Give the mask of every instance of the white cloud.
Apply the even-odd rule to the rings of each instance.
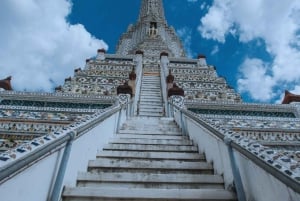
[[[300,12],[300,1],[296,0],[279,1],[267,0],[215,0],[208,12],[201,20],[201,24],[199,30],[204,38],[216,40],[223,43],[226,41],[226,35],[231,34],[237,36],[241,42],[247,43],[255,39],[262,39],[266,45],[266,51],[274,58],[271,64],[262,64],[270,74],[261,74],[261,79],[266,78],[265,80],[272,80],[272,82],[268,82],[266,86],[260,87],[256,90],[253,90],[253,86],[249,86],[245,84],[250,80],[255,80],[255,77],[252,78],[248,75],[244,74],[241,76],[248,79],[240,79],[238,83],[240,88],[242,88],[244,92],[248,92],[254,98],[259,100],[266,101],[264,97],[258,96],[267,90],[269,99],[270,100],[280,95],[275,93],[269,93],[273,89],[284,83],[284,86],[297,82],[296,84],[300,84],[300,57],[299,38],[300,24],[299,20]],[[246,64],[252,64],[246,60],[242,66]],[[246,72],[242,68],[241,73]],[[256,76],[255,73],[250,76]],[[256,70],[262,70],[260,68]],[[284,89],[282,89],[282,94]]]
[[[108,48],[104,42],[95,38],[80,24],[72,25],[67,22],[66,17],[71,13],[71,3],[67,0],[55,0],[47,1],[25,0],[21,1],[17,0],[2,0],[0,3],[0,42],[1,46],[0,53],[0,79],[9,75],[13,76],[12,83],[14,90],[45,91],[50,91],[55,86],[64,82],[64,78],[73,75],[73,69],[79,66],[83,66],[86,58],[96,54],[97,49],[102,48]]]
[[[262,60],[256,59],[251,59],[247,58],[241,66],[240,71],[243,77],[242,76],[239,80],[238,78],[238,88],[239,92],[245,92],[251,94],[252,96],[255,100],[268,101],[274,95],[272,91],[272,87],[274,86],[274,81],[267,71],[268,67]]]
[[[183,44],[184,46],[188,57],[191,58],[195,55],[194,54],[191,48],[192,33],[192,29],[191,29],[187,27],[183,27],[185,28],[178,29],[177,32],[178,36],[180,37],[183,42]]]
[[[219,46],[217,45],[215,45],[212,50],[210,54],[213,55],[217,54],[219,51]]]
[[[200,7],[201,10],[204,10],[206,7],[206,2],[203,2]]]

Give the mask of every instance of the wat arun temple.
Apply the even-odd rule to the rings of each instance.
[[[74,74],[67,78],[62,86],[57,86],[52,93],[14,91],[11,82],[13,75],[0,81],[0,193],[2,201],[27,200],[76,201],[99,200],[204,200],[295,201],[300,199],[300,97],[287,91],[281,104],[245,103],[235,89],[229,86],[224,78],[219,76],[214,66],[207,63],[205,54],[193,59],[187,57],[182,44],[173,27],[167,24],[162,0],[141,0],[140,12],[135,24],[129,25],[126,31],[120,37],[115,54],[107,54],[104,49],[95,50],[96,56],[86,60],[85,66],[74,70]],[[27,184],[29,178],[34,184]]]

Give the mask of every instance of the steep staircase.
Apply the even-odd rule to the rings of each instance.
[[[147,72],[144,72],[142,80],[141,92],[139,104],[139,116],[154,117],[161,117],[164,115],[163,112],[163,105],[160,78],[160,74],[158,70],[156,71],[150,71],[144,70]]]
[[[78,174],[77,183],[77,187],[65,187],[62,197],[64,201],[127,200],[137,200],[141,201],[152,200],[170,200],[174,201],[179,200],[236,200],[234,193],[224,189],[223,178],[219,175],[214,175],[212,165],[206,162],[204,154],[199,154],[197,148],[192,141],[183,135],[172,119],[155,117],[134,117],[123,124],[120,130],[105,148],[97,154],[97,158],[89,162],[87,172],[82,172]]]

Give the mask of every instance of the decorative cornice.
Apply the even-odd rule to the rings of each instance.
[[[27,143],[21,145],[13,149],[0,154],[0,171],[6,168],[7,165],[22,158],[26,158],[29,154],[39,150],[39,151],[55,141],[61,139],[72,132],[75,132],[77,137],[87,130],[91,128],[96,123],[109,115],[110,115],[120,109],[119,105],[102,110],[98,110],[97,113],[88,116],[67,126],[62,127],[60,130],[52,132],[44,136],[35,139]]]
[[[67,93],[55,93],[35,92],[25,92],[3,91],[5,92],[0,92],[0,99],[21,100],[35,100],[47,102],[59,102],[86,103],[115,103],[117,97],[113,96],[106,96],[90,95],[86,95]]]

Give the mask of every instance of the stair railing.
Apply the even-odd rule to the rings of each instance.
[[[136,72],[137,76],[136,81],[136,88],[134,100],[133,105],[133,109],[134,115],[138,115],[139,109],[139,102],[141,90],[142,81],[143,73],[143,59],[141,54],[137,54],[139,55],[136,55]]]
[[[163,100],[163,109],[166,116],[168,116],[169,112],[168,103],[167,91],[166,78],[168,70],[168,65],[169,61],[167,56],[161,56],[160,69],[161,84],[161,88]]]
[[[204,152],[208,161],[212,161],[216,173],[223,174],[226,188],[231,188],[235,186],[239,201],[255,199],[256,200],[265,200],[267,191],[272,198],[267,200],[283,200],[274,194],[272,194],[274,185],[276,185],[276,191],[287,196],[286,200],[300,200],[300,170],[294,167],[295,161],[285,159],[280,153],[276,154],[276,151],[267,148],[257,142],[241,136],[234,132],[225,128],[215,126],[199,115],[188,110],[182,105],[178,105],[178,101],[174,101],[174,96],[168,103],[172,115],[180,128],[185,130],[186,134],[198,145],[199,150]],[[258,194],[252,192],[260,192],[263,185],[265,193]],[[251,179],[247,178],[246,174],[250,175]],[[249,181],[256,181],[254,184]]]
[[[90,116],[63,128],[62,130],[37,138],[30,142],[7,152],[0,154],[0,195],[10,200],[17,200],[21,196],[23,200],[39,201],[42,200],[59,201],[64,184],[76,183],[75,175],[80,169],[85,167],[89,157],[94,157],[96,151],[108,141],[116,131],[118,126],[122,124],[130,113],[132,107],[133,101],[127,101],[122,104],[116,104],[108,108],[101,110]],[[38,196],[30,193],[24,189],[32,187],[23,185],[27,182],[24,178],[30,178],[34,178],[34,183],[40,183],[43,185],[39,187]],[[14,192],[16,188],[22,188],[25,194],[20,195]],[[40,166],[45,166],[50,169],[36,168]],[[100,141],[94,138],[100,138]],[[93,141],[87,141],[88,139]]]

